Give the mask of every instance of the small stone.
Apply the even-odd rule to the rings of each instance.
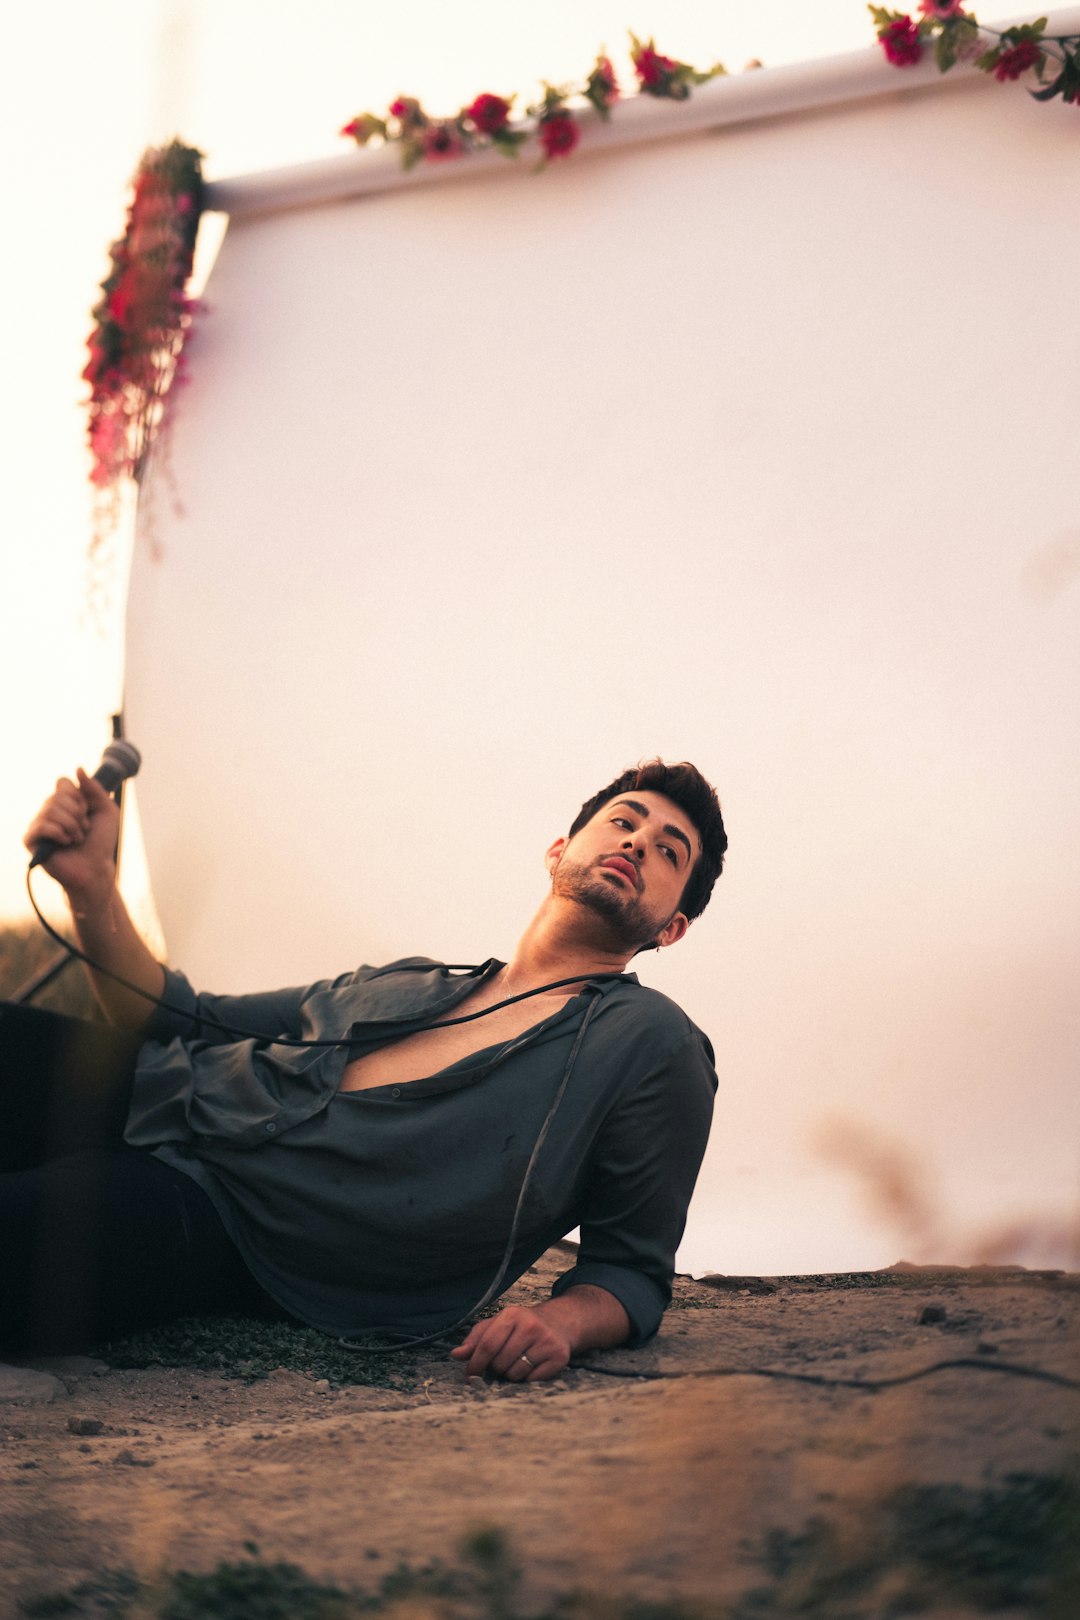
[[[938,1324],[946,1322],[947,1314],[944,1306],[933,1304],[924,1306],[916,1321],[921,1325]]]
[[[976,1353],[980,1355],[990,1356],[999,1353],[999,1346],[995,1343],[984,1341],[979,1341],[976,1345]]]
[[[84,1436],[101,1435],[104,1431],[105,1426],[102,1420],[84,1417],[70,1417],[67,1426],[72,1434]]]
[[[34,1365],[41,1370],[49,1372],[65,1381],[75,1381],[84,1377],[102,1377],[110,1371],[107,1363],[84,1355],[72,1354],[37,1358]]]
[[[313,1388],[317,1393],[324,1394],[329,1394],[331,1391],[331,1385],[329,1379],[322,1378],[315,1381]]]
[[[114,1464],[138,1467],[151,1467],[155,1465],[154,1459],[136,1456],[129,1448],[124,1448],[113,1457]]]
[[[279,1366],[269,1373],[266,1381],[280,1390],[299,1393],[309,1391],[311,1387],[309,1379],[299,1372]]]

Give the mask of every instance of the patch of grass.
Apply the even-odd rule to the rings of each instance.
[[[253,1382],[282,1367],[339,1385],[362,1385],[399,1390],[411,1388],[417,1378],[416,1356],[403,1350],[371,1355],[351,1351],[317,1330],[285,1322],[230,1315],[190,1317],[95,1347],[94,1353],[113,1367],[144,1368],[155,1365],[196,1369]]]
[[[521,1567],[503,1530],[481,1526],[464,1539],[456,1565],[398,1566],[372,1591],[320,1582],[292,1563],[264,1561],[256,1544],[246,1543],[248,1558],[220,1564],[209,1573],[168,1572],[156,1582],[143,1581],[127,1570],[105,1570],[71,1588],[20,1602],[22,1620],[346,1620],[617,1620],[897,1620],[952,1611],[957,1607],[983,1614],[1020,1609],[1029,1620],[1074,1620],[1080,1580],[1080,1486],[1072,1476],[1016,1474],[995,1490],[953,1486],[904,1486],[872,1506],[846,1532],[829,1519],[815,1518],[798,1533],[776,1528],[765,1534],[758,1555],[769,1579],[731,1608],[674,1602],[647,1602],[609,1592],[569,1591],[540,1613],[524,1604]]]
[[[794,1614],[809,1620],[862,1620],[871,1615],[894,1620],[934,1610],[943,1600],[988,1613],[1022,1606],[1025,1614],[1050,1620],[1072,1620],[1080,1584],[1080,1483],[1070,1475],[1013,1474],[999,1488],[974,1489],[956,1484],[902,1487],[866,1511],[855,1542],[828,1519],[814,1518],[799,1532],[773,1528],[764,1537],[759,1557],[775,1584],[754,1590],[739,1607],[739,1620],[780,1620]]]
[[[462,1540],[457,1565],[430,1564],[417,1569],[404,1563],[386,1575],[374,1592],[319,1582],[292,1563],[263,1561],[255,1544],[247,1543],[247,1559],[221,1563],[209,1573],[171,1572],[155,1583],[141,1581],[128,1570],[105,1571],[71,1589],[20,1602],[19,1612],[27,1620],[183,1620],[370,1620],[374,1616],[394,1616],[406,1620],[720,1620],[720,1616],[671,1604],[645,1604],[629,1599],[583,1593],[569,1594],[548,1610],[531,1614],[522,1606],[521,1570],[503,1531],[496,1527],[479,1527]]]
[[[931,1487],[903,1487],[888,1502],[893,1518],[892,1541],[898,1557],[916,1564],[929,1576],[935,1588],[992,1608],[1048,1600],[1057,1591],[1080,1595],[1080,1490],[1076,1480],[1065,1475],[1016,1474],[1008,1475],[1002,1488],[975,1491],[953,1484]]]

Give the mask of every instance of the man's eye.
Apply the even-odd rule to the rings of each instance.
[[[668,846],[661,846],[663,852],[674,866],[678,866],[678,859],[674,850]]]
[[[610,818],[614,824],[630,830],[632,825],[627,818],[617,816]]]

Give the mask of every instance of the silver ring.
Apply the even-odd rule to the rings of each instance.
[[[523,1353],[519,1358],[521,1360],[525,1362],[532,1370],[537,1365],[527,1356],[529,1355]]]

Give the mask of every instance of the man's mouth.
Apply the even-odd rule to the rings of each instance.
[[[636,890],[638,886],[638,876],[637,869],[628,859],[619,856],[605,857],[600,864],[604,867],[617,872],[625,878]]]

